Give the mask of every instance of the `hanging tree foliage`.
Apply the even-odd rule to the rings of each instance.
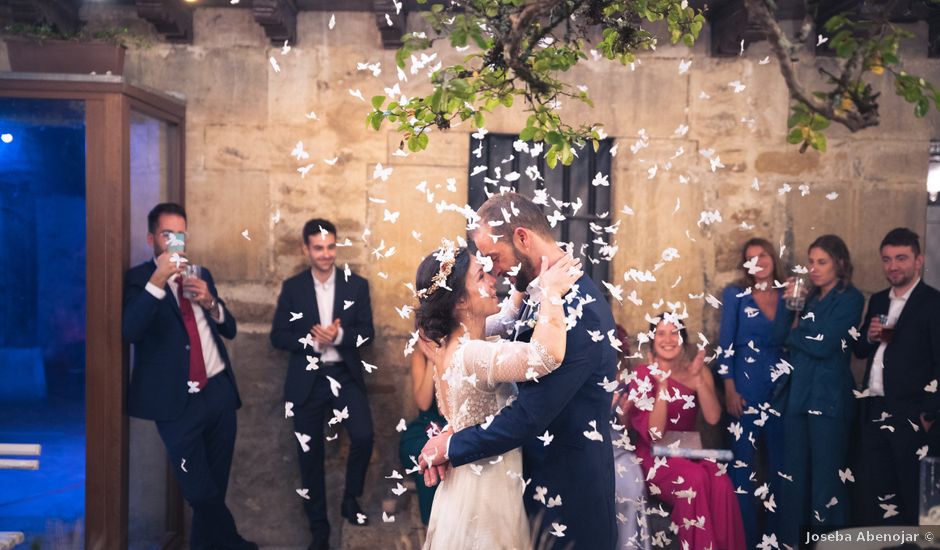
[[[429,128],[447,129],[456,121],[468,121],[482,129],[488,114],[501,107],[510,107],[520,99],[529,113],[519,138],[546,142],[546,164],[572,163],[575,149],[590,142],[596,149],[604,133],[597,124],[572,126],[563,120],[557,109],[563,99],[572,99],[593,105],[586,91],[562,80],[560,75],[590,56],[618,61],[624,65],[635,62],[638,53],[656,49],[657,41],[650,24],[665,25],[671,42],[692,47],[705,23],[705,15],[685,0],[452,0],[445,4],[434,4],[424,13],[431,31],[408,33],[395,57],[399,68],[404,70],[407,59],[445,39],[458,51],[468,51],[460,63],[440,67],[431,77],[432,92],[402,103],[381,95],[373,97],[367,124],[378,130],[386,119],[404,136],[402,141],[412,152],[427,148]],[[826,149],[825,129],[834,121],[854,132],[879,125],[878,94],[872,91],[871,78],[893,78],[897,94],[914,105],[914,116],[925,117],[931,104],[940,109],[940,92],[930,82],[904,71],[899,53],[900,42],[913,36],[889,21],[897,0],[883,2],[878,13],[861,15],[841,14],[830,18],[821,30],[813,28],[819,0],[806,0],[805,19],[794,36],[788,36],[774,16],[776,6],[774,0],[744,0],[750,16],[764,29],[792,97],[788,142],[822,151]],[[824,33],[836,57],[837,71],[822,70],[830,89],[811,92],[796,74],[801,44]]]

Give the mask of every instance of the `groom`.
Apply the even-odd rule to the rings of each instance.
[[[518,398],[498,414],[488,427],[474,426],[455,433],[447,432],[431,439],[423,449],[421,464],[460,466],[522,446],[526,481],[525,506],[537,529],[536,547],[552,547],[552,536],[559,537],[554,546],[590,550],[615,548],[617,540],[614,497],[615,487],[613,456],[608,427],[611,398],[603,387],[603,381],[616,379],[617,356],[606,338],[595,343],[587,331],[597,331],[605,335],[616,328],[607,302],[592,280],[586,274],[577,281],[578,298],[566,307],[566,315],[571,315],[579,300],[584,299],[581,315],[575,327],[568,331],[565,360],[550,376],[519,384]],[[534,299],[529,284],[537,277],[542,256],[554,263],[566,253],[555,242],[551,229],[539,207],[519,194],[508,193],[491,197],[478,210],[479,226],[471,236],[479,251],[493,261],[493,274],[507,276],[517,290],[528,293],[527,300]],[[426,469],[425,480],[434,485],[443,467]],[[528,341],[533,330],[526,323],[517,333],[517,340]],[[522,322],[538,317],[524,309]],[[519,270],[515,276],[508,275],[517,265]],[[502,221],[494,227],[490,222]]]

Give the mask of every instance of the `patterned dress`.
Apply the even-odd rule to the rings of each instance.
[[[517,448],[491,459],[485,459],[451,469],[435,494],[425,546],[425,550],[500,549],[527,549],[532,547],[529,526],[522,500],[525,488],[521,449]],[[559,366],[538,342],[525,342],[470,340],[458,345],[443,376],[435,380],[438,403],[452,430],[457,431],[477,424],[486,425],[516,394],[515,382],[547,374]]]

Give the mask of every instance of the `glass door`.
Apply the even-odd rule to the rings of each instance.
[[[131,474],[128,479],[128,550],[146,550],[162,548],[168,533],[173,531],[173,510],[167,504],[175,489],[165,451],[153,421],[129,418],[128,443],[129,447],[128,464]],[[172,136],[176,126],[132,108],[130,112],[130,182],[129,223],[130,267],[152,259],[153,251],[146,243],[148,211],[155,205],[169,200],[168,185],[171,157]]]
[[[114,76],[0,73],[0,244],[0,388],[0,531],[25,532],[31,548],[179,548],[184,536],[182,498],[166,467],[165,451],[151,426],[129,421],[125,407],[130,348],[121,337],[123,278],[127,268],[147,258],[141,242],[146,231],[146,212],[159,200],[182,202],[185,103],[157,92],[138,88]],[[40,448],[39,456],[9,456],[31,449]]]
[[[29,546],[62,547],[82,542],[85,514],[86,443],[85,416],[86,318],[86,243],[95,239],[86,239],[86,145],[85,102],[80,100],[0,98],[0,239],[5,251],[0,256],[0,383],[0,531],[24,531]],[[17,448],[2,445],[39,445],[39,453],[20,454]]]

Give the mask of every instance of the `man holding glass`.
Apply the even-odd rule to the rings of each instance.
[[[198,549],[250,550],[259,546],[240,537],[225,500],[236,434],[236,411],[240,402],[232,366],[221,338],[233,339],[236,334],[236,321],[219,298],[210,271],[190,265],[185,255],[186,231],[186,213],[181,205],[162,202],[148,213],[148,245],[153,248],[153,258],[127,271],[124,284],[122,330],[124,341],[134,345],[133,362],[127,405],[129,415],[155,421],[183,493],[193,510],[190,548]]]
[[[885,236],[880,247],[883,271],[891,287],[872,295],[854,350],[856,357],[867,359],[862,406],[857,472],[858,506],[858,522],[863,525],[895,524],[917,525],[919,462],[924,453],[936,454],[940,450],[929,444],[930,440],[936,441],[940,426],[933,426],[940,408],[940,394],[937,387],[940,376],[940,292],[921,281],[920,275],[924,262],[917,234],[906,228],[895,228]]]

